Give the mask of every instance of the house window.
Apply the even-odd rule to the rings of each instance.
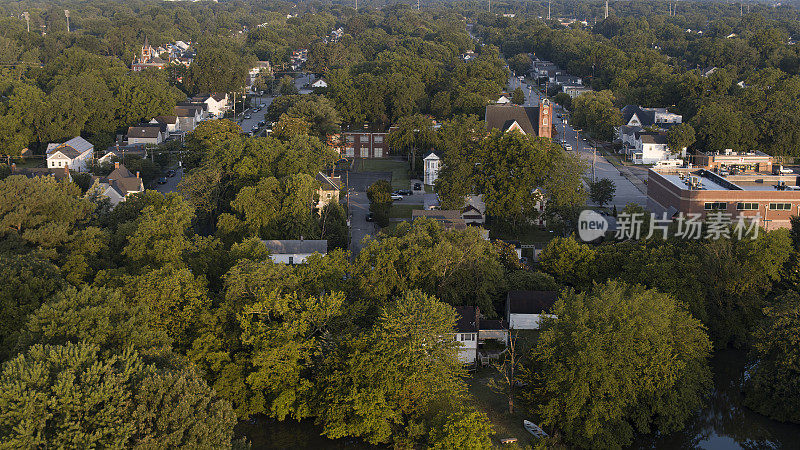
[[[369,156],[369,149],[366,147],[362,147],[360,150],[360,156],[363,158],[368,158]]]
[[[366,143],[370,140],[368,140],[368,136],[364,135],[359,135],[358,138],[358,142]]]
[[[350,147],[348,147],[345,152],[347,157],[353,157],[354,155],[354,148]]]
[[[772,210],[784,210],[786,211],[791,210],[791,203],[770,203],[769,205],[769,209]]]
[[[375,135],[374,138],[374,142],[377,143],[383,143],[384,139],[383,135]]]
[[[294,258],[293,256],[289,256],[288,260],[288,264],[293,265],[294,263]]]
[[[737,210],[758,210],[759,205],[757,204],[759,203],[746,203],[741,202],[737,203]]]
[[[62,162],[60,161],[58,161],[58,167],[61,167],[62,166]]]
[[[706,210],[726,210],[727,208],[727,203],[723,202],[706,202],[704,206],[705,211]]]
[[[383,149],[379,148],[375,148],[374,151],[374,157],[377,158],[382,158],[383,156]]]
[[[351,135],[347,135],[346,138],[347,142],[353,143],[354,141],[355,143],[355,136]]]

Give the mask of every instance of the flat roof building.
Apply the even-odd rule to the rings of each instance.
[[[655,168],[648,171],[648,209],[658,214],[667,213],[670,217],[680,213],[685,215],[698,214],[705,218],[708,213],[721,211],[731,215],[735,220],[738,216],[759,217],[759,226],[767,230],[790,227],[790,216],[800,215],[800,188],[797,175],[775,175],[759,173],[745,174],[734,177],[725,177],[706,169],[676,168]]]

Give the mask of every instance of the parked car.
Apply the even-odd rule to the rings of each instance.
[[[263,121],[259,121],[258,124],[259,127],[262,127],[266,125],[266,122],[262,120]]]
[[[367,214],[366,219],[367,222],[373,222],[374,220],[373,213],[371,212]]]
[[[397,193],[404,196],[408,196],[413,195],[413,191],[409,190],[399,190]]]
[[[254,125],[252,128],[252,131],[258,131],[259,128],[258,125]]]
[[[166,177],[159,177],[161,178],[157,179],[157,183],[162,185],[167,183],[168,181]]]
[[[176,171],[171,169],[167,171],[166,174],[167,177],[174,177],[176,175]]]
[[[565,144],[564,146],[565,150],[570,151],[572,151],[572,146],[569,144]]]
[[[422,190],[423,188],[421,183],[415,183],[414,185],[414,189],[417,190]]]
[[[249,114],[247,114],[243,117],[246,119],[251,119],[251,115]]]
[[[395,193],[391,195],[391,199],[394,201],[402,200],[403,198],[403,196],[399,194]]]

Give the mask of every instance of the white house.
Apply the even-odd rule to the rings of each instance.
[[[662,134],[641,132],[636,134],[635,147],[631,156],[631,161],[635,164],[654,164],[661,160],[671,159],[672,155],[668,147],[666,135]]]
[[[186,132],[184,133],[192,132],[195,128],[204,118],[203,113],[204,112],[203,107],[194,105],[196,106],[179,105],[174,107],[175,114],[177,117],[177,127],[180,132]]]
[[[474,364],[478,357],[478,320],[477,312],[475,307],[455,307],[458,316],[454,338],[460,344],[459,353],[459,359],[464,365]]]
[[[312,88],[317,89],[327,88],[328,86],[327,82],[322,79],[320,79],[316,81],[311,85]]]
[[[510,99],[505,95],[501,95],[496,102],[498,104],[507,104],[511,103],[511,99]]]
[[[623,125],[635,127],[648,127],[652,126],[663,127],[668,127],[672,125],[682,123],[682,115],[672,113],[666,108],[645,108],[634,105],[626,105],[621,111],[623,118]]]
[[[178,120],[177,116],[171,115],[173,116],[158,116],[152,119],[149,123],[154,124],[160,125],[165,135],[165,138],[171,134],[175,133],[179,133]]]
[[[128,145],[138,145],[142,144],[147,145],[157,145],[162,143],[165,137],[162,132],[160,124],[140,124],[140,125],[129,127],[127,134],[127,139]]]
[[[80,137],[76,137],[62,144],[58,144],[52,143],[48,145],[46,153],[47,157],[47,167],[51,169],[64,167],[81,172],[87,171],[90,162],[93,157],[94,147],[91,143]]]
[[[441,167],[441,160],[439,156],[434,152],[430,152],[423,158],[424,164],[424,185],[433,185],[438,177],[438,174]]]
[[[275,263],[292,264],[301,264],[305,263],[308,257],[315,253],[323,255],[327,254],[328,240],[307,240],[301,239],[299,240],[268,240],[262,241],[270,252],[270,257]]]
[[[558,297],[558,291],[510,291],[507,296],[506,303],[506,318],[510,329],[520,330],[521,329],[528,330],[539,329],[541,317],[550,316],[547,312],[551,309]]]
[[[206,111],[209,116],[220,117],[229,109],[229,101],[227,93],[220,94],[220,93],[209,94],[199,96],[192,98],[192,103],[198,103],[205,104],[207,107]]]

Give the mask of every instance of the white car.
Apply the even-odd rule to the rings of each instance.
[[[565,144],[564,146],[565,150],[570,151],[572,151],[572,146],[569,144]]]
[[[393,194],[392,193],[391,198],[393,201],[402,200],[403,198],[403,196],[398,194]]]

